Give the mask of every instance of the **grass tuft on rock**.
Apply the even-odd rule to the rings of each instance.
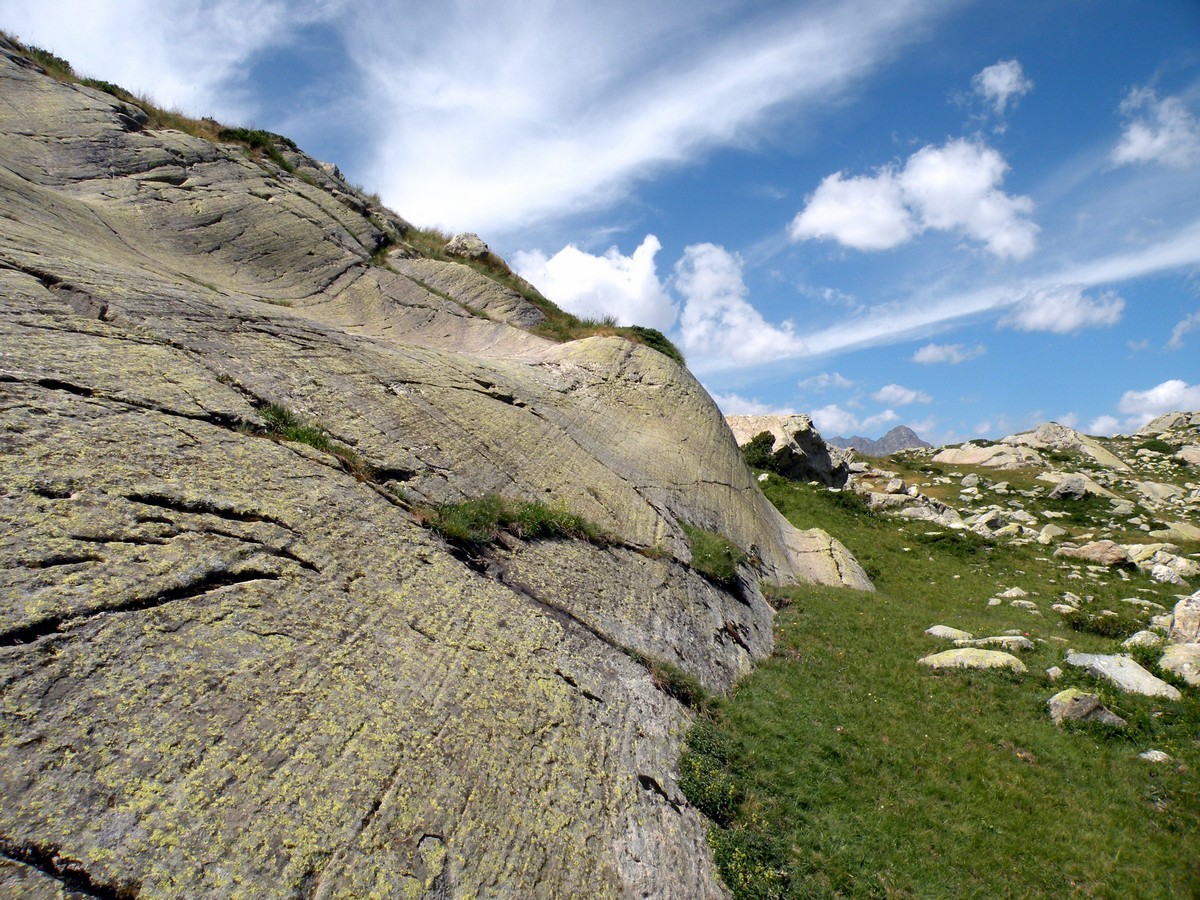
[[[465,544],[482,545],[496,541],[502,533],[509,532],[522,539],[573,538],[601,544],[606,542],[606,536],[596,525],[558,505],[547,505],[538,502],[511,500],[492,493],[482,497],[454,504],[441,504],[427,515],[427,524],[450,540]]]
[[[738,582],[738,567],[747,560],[747,555],[731,541],[722,535],[685,523],[680,523],[688,539],[692,556],[691,567],[723,587],[734,587]]]
[[[283,440],[305,444],[337,458],[348,472],[362,481],[371,481],[374,475],[373,468],[358,454],[348,447],[334,440],[322,426],[304,419],[281,404],[268,404],[259,409],[259,414],[265,424],[267,436]]]

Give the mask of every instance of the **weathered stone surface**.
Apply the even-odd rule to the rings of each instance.
[[[1168,640],[1172,643],[1195,643],[1200,642],[1200,590],[1193,594],[1178,601],[1173,610],[1170,623]]]
[[[1138,647],[1157,647],[1164,643],[1164,639],[1162,635],[1152,631],[1144,630],[1137,632],[1122,642],[1122,648],[1131,649]]]
[[[483,258],[490,252],[488,245],[475,233],[460,233],[451,239],[444,247],[446,254],[453,256],[475,259]]]
[[[1055,422],[1046,422],[1033,431],[1009,436],[1002,439],[1002,443],[1025,446],[1040,449],[1075,450],[1088,456],[1105,466],[1120,470],[1128,470],[1128,465],[1104,447],[1095,439]]]
[[[924,631],[926,634],[939,639],[957,640],[970,640],[973,636],[971,633],[945,625],[934,625]]]
[[[1061,547],[1054,551],[1054,556],[1078,559],[1101,566],[1110,567],[1129,565],[1131,561],[1128,553],[1124,548],[1112,541],[1106,539],[1090,542],[1079,547]]]
[[[1127,728],[1127,722],[1107,709],[1096,695],[1084,692],[1075,688],[1069,688],[1056,694],[1047,701],[1050,716],[1057,725],[1065,719],[1096,722],[1116,728]]]
[[[1065,660],[1068,665],[1083,668],[1096,677],[1106,679],[1125,692],[1176,700],[1181,696],[1178,690],[1150,673],[1128,656],[1118,655],[1087,654],[1069,651]]]
[[[1155,749],[1150,749],[1138,754],[1138,758],[1144,761],[1155,763],[1167,763],[1171,761],[1171,756],[1165,752]]]
[[[532,328],[544,320],[546,316],[539,308],[512,289],[501,285],[464,264],[423,258],[407,258],[397,255],[388,259],[392,268],[413,280],[419,287],[445,294],[471,312],[483,313],[492,319],[522,328]]]
[[[1200,643],[1181,643],[1168,645],[1158,665],[1164,670],[1169,671],[1182,678],[1190,685],[1200,687]]]
[[[1007,668],[1017,673],[1024,673],[1027,666],[1014,656],[1002,651],[963,647],[944,651],[921,658],[918,662],[935,670],[964,668],[971,669],[984,669]]]
[[[144,131],[122,102],[91,88],[63,86],[0,55],[0,505],[0,830],[9,845],[71,859],[111,896],[136,883],[144,896],[568,896],[719,896],[702,818],[678,795],[676,762],[690,714],[657,686],[636,654],[666,658],[718,690],[770,649],[770,612],[756,591],[757,576],[871,586],[847,550],[823,532],[794,530],[760,495],[716,406],[692,376],[658,352],[610,337],[555,345],[508,323],[526,323],[528,309],[455,264],[373,256],[402,242],[407,223],[368,201],[314,160],[292,153],[301,178],[241,150],[172,131]],[[615,536],[607,549],[574,542],[519,544],[466,558],[420,524],[420,507],[490,493],[562,504]],[[722,591],[693,572],[682,521],[723,533],[752,557],[738,591]],[[329,452],[261,436],[262,407],[281,402],[362,458],[374,475],[361,481]],[[34,897],[47,879],[6,866],[0,878]]]
[[[959,448],[948,448],[941,451],[933,457],[933,462],[941,464],[990,467],[1002,469],[1010,469],[1033,465],[1040,465],[1044,463],[1042,457],[1035,451],[1025,447],[997,444],[983,447],[968,443]]]
[[[776,439],[773,448],[774,464],[780,473],[795,480],[815,480],[832,487],[845,486],[849,473],[850,453],[830,449],[813,425],[811,418],[805,415],[746,415],[742,416],[727,416],[726,419],[738,445],[744,445],[757,435],[767,431]]]

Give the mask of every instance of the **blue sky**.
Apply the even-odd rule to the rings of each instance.
[[[413,223],[474,231],[565,309],[660,327],[681,345],[693,370],[727,412],[807,412],[826,434],[877,435],[905,423],[933,442],[1002,436],[1052,418],[1092,433],[1129,432],[1160,412],[1200,406],[1200,5],[1193,0],[872,0],[868,2],[490,2],[396,3],[132,0],[0,0],[0,27],[72,60],[77,70],[113,81],[190,113],[278,131],[341,169]]]

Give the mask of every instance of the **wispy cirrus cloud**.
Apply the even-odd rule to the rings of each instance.
[[[918,349],[912,358],[914,362],[927,365],[931,364],[946,363],[954,365],[980,357],[986,353],[986,349],[981,343],[971,347],[961,344],[945,344],[929,343]]]

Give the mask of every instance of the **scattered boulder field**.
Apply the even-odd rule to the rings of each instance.
[[[1200,685],[1200,549],[1200,412],[1176,412],[1154,419],[1133,434],[1100,439],[1053,422],[995,441],[975,441],[948,447],[915,446],[879,458],[833,448],[849,471],[844,485],[832,485],[816,471],[810,480],[857,495],[870,513],[928,525],[927,536],[956,536],[961,540],[1022,546],[1057,571],[1056,582],[1072,586],[1049,599],[1013,585],[979,601],[1027,617],[1040,636],[1017,630],[977,637],[949,621],[928,627],[928,637],[954,645],[917,660],[929,670],[1003,669],[1021,677],[1028,670],[1018,655],[1050,640],[1063,645],[1061,663],[1044,673],[1048,682],[1078,678],[1116,691],[1173,702]],[[1048,712],[1055,722],[1075,720],[1123,729],[1127,725],[1091,691],[1069,686],[1048,699]],[[730,417],[742,445],[754,430],[771,432],[787,448],[790,428],[799,421],[806,448],[818,440],[807,417]],[[1111,652],[1076,652],[1055,629],[1065,624],[1095,635],[1111,635]],[[1128,595],[1103,608],[1089,592],[1089,585],[1129,583]]]

